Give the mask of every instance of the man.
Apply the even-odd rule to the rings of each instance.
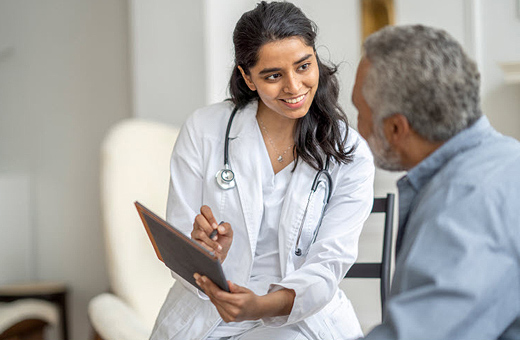
[[[389,170],[407,170],[408,174],[399,180],[399,229],[396,244],[396,268],[383,323],[367,335],[366,339],[454,340],[520,339],[520,143],[514,139],[502,136],[491,127],[487,118],[481,114],[479,95],[480,77],[475,63],[467,57],[459,44],[444,31],[422,26],[386,27],[369,37],[364,44],[365,54],[359,66],[352,98],[359,112],[358,130],[370,145],[377,166]]]

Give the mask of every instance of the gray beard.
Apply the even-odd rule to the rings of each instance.
[[[406,170],[402,164],[401,160],[398,154],[391,147],[386,139],[383,135],[382,130],[375,126],[374,132],[368,137],[367,141],[370,148],[372,152],[374,159],[374,164],[379,168],[389,171],[402,171]]]

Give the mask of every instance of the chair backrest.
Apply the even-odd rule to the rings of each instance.
[[[169,168],[171,152],[179,129],[165,124],[138,119],[127,119],[116,124],[109,132],[103,143],[101,153],[101,196],[110,288],[114,294],[127,303],[141,318],[144,323],[151,329],[161,306],[169,289],[174,281],[167,267],[158,260],[133,203],[138,200],[163,218],[166,210],[167,195],[169,184]]]
[[[393,218],[395,194],[389,193],[385,198],[375,198],[372,210],[372,213],[381,213],[385,214],[382,253],[381,262],[363,263],[356,262],[347,273],[345,278],[376,278],[380,279],[381,310],[383,315],[386,299],[389,293],[390,287],[391,258],[393,227]]]

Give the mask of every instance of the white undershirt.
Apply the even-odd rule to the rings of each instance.
[[[266,180],[263,184],[264,209],[258,237],[249,286],[257,295],[265,295],[271,283],[276,283],[281,281],[281,267],[279,253],[279,246],[278,235],[281,212],[285,197],[288,185],[292,176],[292,165],[287,166],[275,175],[269,162],[269,175],[264,177]]]
[[[279,253],[279,249],[278,234],[281,212],[288,186],[292,176],[293,163],[289,164],[275,175],[270,162],[266,150],[266,156],[267,160],[262,169],[262,178],[263,198],[264,206],[262,219],[260,227],[250,280],[247,287],[253,291],[258,295],[265,295],[271,283],[277,283],[281,281],[281,267]],[[260,320],[250,321],[224,323],[223,321],[212,333],[210,338],[223,338],[238,335],[261,324]]]

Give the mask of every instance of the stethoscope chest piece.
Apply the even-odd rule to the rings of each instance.
[[[224,168],[224,169],[219,170],[216,175],[216,181],[220,188],[226,190],[234,188],[236,184],[235,180],[235,176],[233,172],[233,171],[228,168]]]

